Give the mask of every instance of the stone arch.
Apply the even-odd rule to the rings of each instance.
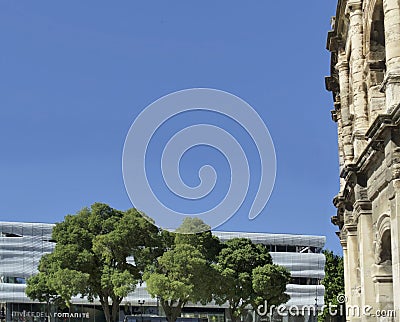
[[[368,73],[367,82],[369,110],[371,116],[370,119],[370,124],[374,121],[377,115],[385,110],[386,105],[384,92],[382,90],[386,69],[385,35],[384,14],[383,0],[376,0],[371,3],[369,17],[366,28],[365,43],[366,45],[365,50],[367,61],[367,67]]]
[[[384,19],[384,15],[383,0],[376,0],[375,3],[371,18],[371,24],[369,36],[369,44],[370,46],[369,50],[373,55],[372,59],[383,61],[385,64],[385,36]]]
[[[378,219],[376,223],[376,237],[375,260],[374,271],[373,269],[372,279],[375,285],[375,292],[379,309],[392,310],[393,308],[393,278],[391,242],[391,225],[390,216],[387,214],[383,214]]]
[[[390,217],[386,214],[382,214],[378,219],[376,225],[377,229],[376,240],[376,248],[375,252],[376,264],[380,265],[385,264],[391,265],[392,258],[391,239],[391,228]]]

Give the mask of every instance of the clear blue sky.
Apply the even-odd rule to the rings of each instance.
[[[330,27],[330,17],[335,14],[336,0],[282,1],[111,1],[97,1],[37,2],[1,1],[0,6],[0,214],[0,220],[13,221],[56,222],[62,220],[65,214],[72,213],[97,201],[108,203],[115,208],[126,209],[132,206],[124,187],[121,169],[122,150],[125,138],[133,120],[148,104],[171,92],[192,87],[208,87],[227,91],[244,99],[258,112],[267,125],[275,145],[278,166],[275,189],[263,213],[251,222],[245,213],[237,214],[219,229],[227,230],[327,235],[327,247],[340,253],[340,246],[329,218],[336,213],[331,201],[338,191],[338,172],[336,126],[331,120],[332,98],[324,87],[324,76],[329,74],[329,54],[325,48],[326,35]]]

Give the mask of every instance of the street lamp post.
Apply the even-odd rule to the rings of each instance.
[[[143,306],[145,302],[145,300],[138,300],[138,303],[141,307],[140,314],[141,312],[141,322],[143,322]]]

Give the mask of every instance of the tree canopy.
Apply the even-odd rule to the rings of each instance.
[[[335,305],[341,305],[341,303],[338,303],[338,295],[345,293],[344,284],[344,268],[343,257],[335,254],[329,250],[324,250],[323,252],[326,260],[325,265],[325,276],[321,283],[325,286],[324,301],[326,305],[330,304]],[[328,317],[328,308],[324,308],[326,309],[319,315],[319,321],[325,321]]]
[[[201,219],[194,217],[186,217],[183,221],[181,225],[176,231],[174,235],[174,244],[188,244],[193,246],[198,249],[209,263],[215,262],[216,258],[220,251],[222,247],[221,243],[218,237],[214,236],[211,231],[211,227],[204,223]]]
[[[165,313],[169,322],[174,322],[180,315],[183,307],[190,301],[195,303],[200,302],[204,304],[212,300],[212,294],[209,289],[212,289],[212,281],[210,277],[211,270],[206,260],[201,252],[193,246],[188,244],[177,244],[171,249],[167,251],[159,258],[154,270],[145,274],[145,278],[147,285],[147,290],[153,297],[158,296]]]
[[[73,296],[86,296],[90,302],[97,298],[101,303],[107,322],[116,322],[118,318],[119,306],[123,298],[133,291],[138,282],[145,281],[148,292],[154,297],[158,297],[169,322],[174,322],[180,315],[183,307],[189,302],[206,304],[214,299],[218,304],[229,303],[231,316],[234,322],[249,305],[254,308],[265,300],[270,304],[277,305],[287,301],[288,297],[285,291],[290,275],[286,269],[273,264],[271,257],[264,245],[252,243],[250,239],[236,238],[223,243],[213,235],[209,227],[196,218],[186,218],[179,229],[174,233],[159,229],[152,224],[149,218],[135,209],[120,211],[101,203],[95,203],[89,208],[84,208],[75,215],[67,215],[63,222],[56,224],[53,230],[53,238],[56,242],[55,251],[42,257],[39,266],[39,273],[29,279],[26,291],[30,298],[43,302],[69,305]]]
[[[78,295],[85,296],[90,300],[98,298],[103,308],[107,322],[117,322],[120,302],[129,292],[134,290],[137,283],[141,278],[146,266],[156,257],[160,255],[159,250],[159,230],[147,220],[135,209],[130,209],[124,212],[112,208],[106,204],[96,203],[89,208],[84,208],[75,215],[67,215],[63,222],[56,224],[53,230],[53,239],[57,242],[53,253],[43,256],[40,261],[39,268],[39,274],[28,279],[27,294],[32,299],[49,302],[62,301],[69,305],[71,298]]]
[[[286,286],[290,279],[290,274],[285,268],[273,264],[271,256],[265,246],[261,244],[254,244],[251,240],[243,238],[235,238],[225,242],[224,247],[217,257],[217,263],[213,265],[214,269],[218,272],[218,286],[215,292],[215,298],[218,304],[229,303],[229,313],[232,321],[236,321],[244,312],[249,307],[255,308],[265,300],[269,300],[268,304],[280,304],[285,302],[290,298],[285,292]]]
[[[189,302],[200,302],[204,304],[212,300],[213,278],[212,280],[213,271],[210,264],[215,260],[220,248],[220,243],[218,238],[212,235],[210,228],[202,221],[196,218],[186,217],[181,226],[174,232],[169,235],[174,237],[171,245],[171,238],[166,238],[169,242],[164,253],[148,271],[143,278],[146,280],[148,292],[153,296],[158,296],[165,313],[169,322],[174,322],[180,315],[183,307]]]

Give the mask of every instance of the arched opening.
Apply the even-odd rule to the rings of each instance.
[[[391,226],[390,219],[389,215],[385,214],[380,216],[376,224],[377,231],[376,234],[376,247],[375,252],[376,260],[376,264],[381,265],[386,265],[391,266],[392,255],[391,238]]]
[[[384,13],[383,4],[383,0],[377,0],[375,4],[371,19],[370,32],[368,42],[367,55],[368,59],[369,75],[367,82],[368,88],[368,95],[370,116],[370,124],[374,121],[377,115],[385,110],[385,95],[382,91],[382,84],[384,80],[386,69],[385,40]]]
[[[370,58],[380,61],[384,63],[385,59],[385,38],[384,19],[383,2],[382,0],[378,0],[375,5],[374,11],[372,17],[371,29],[370,38],[370,50],[373,54],[375,56]]]
[[[380,253],[379,255],[381,263],[386,263],[384,262],[390,261],[390,263],[392,259],[391,242],[391,237],[390,230],[385,230],[381,238],[381,244]]]
[[[372,275],[373,281],[375,284],[375,293],[379,309],[386,309],[388,310],[393,309],[393,285],[392,262],[391,232],[391,222],[389,214],[383,214],[378,219],[376,223],[376,237],[375,260],[374,271]]]

